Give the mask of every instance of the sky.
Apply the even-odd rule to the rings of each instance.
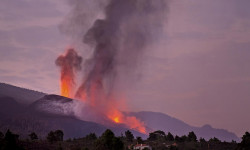
[[[249,118],[250,110],[250,19],[250,0],[180,0],[176,1],[172,0],[169,4],[169,9],[165,27],[157,43],[151,46],[152,50],[147,51],[140,65],[138,79],[130,88],[126,89],[128,109],[132,111],[136,111],[147,110],[151,111],[162,112],[179,119],[193,126],[201,126],[209,124],[216,128],[222,128],[233,132],[240,136],[246,131],[250,131],[250,122]],[[7,83],[43,92],[59,94],[59,70],[54,63],[59,54],[63,53],[66,47],[74,42],[71,38],[61,32],[59,26],[63,24],[71,9],[67,2],[63,0],[38,0],[34,1],[30,0],[0,0],[0,82]]]

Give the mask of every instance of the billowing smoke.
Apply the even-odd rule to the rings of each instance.
[[[68,49],[65,55],[61,55],[55,60],[56,65],[60,67],[61,77],[61,95],[67,97],[73,97],[74,93],[75,83],[75,73],[81,69],[81,67],[82,57],[79,56],[74,49]]]
[[[76,92],[75,97],[86,102],[97,111],[104,114],[108,118],[112,120],[116,123],[125,123],[131,128],[136,129],[142,132],[146,132],[143,123],[132,116],[125,116],[118,109],[121,97],[117,96],[116,84],[119,79],[121,74],[127,71],[127,74],[134,71],[137,66],[140,57],[144,54],[145,50],[157,40],[158,35],[162,32],[166,18],[167,12],[167,0],[81,0],[70,0],[69,2],[74,6],[72,11],[68,18],[68,22],[66,25],[62,25],[61,28],[65,33],[70,34],[73,38],[80,37],[85,46],[87,45],[94,50],[93,51],[92,55],[86,60],[83,67],[84,71],[84,75],[83,80]],[[71,65],[65,67],[76,67],[74,61],[79,62],[78,59],[74,60],[70,59],[69,64]],[[129,76],[123,80],[129,81]],[[60,63],[56,63],[60,66],[65,66]],[[90,17],[96,17],[95,21]],[[62,62],[61,58],[56,62]],[[87,31],[86,27],[90,27]],[[74,68],[71,72],[74,73]],[[104,10],[102,13],[99,11]]]
[[[106,93],[111,95],[116,79],[116,75],[119,75],[118,69],[128,67],[134,68],[138,59],[137,59],[143,52],[148,44],[153,44],[155,36],[161,32],[165,18],[166,12],[166,0],[110,0],[108,4],[105,8],[105,18],[96,20],[91,28],[87,32],[83,38],[84,43],[94,47],[94,51],[92,56],[85,65],[85,69],[87,69],[87,73],[85,74],[84,81],[75,95],[80,98],[82,93],[88,93],[93,88],[90,86],[95,86],[94,88],[98,90],[105,87]]]

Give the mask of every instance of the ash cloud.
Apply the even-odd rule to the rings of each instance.
[[[102,2],[98,1],[69,1],[75,7],[73,8],[70,19],[71,24],[74,24],[74,30],[70,31],[81,31],[76,35],[82,34],[82,41],[86,44],[93,48],[92,56],[86,61],[84,66],[85,72],[84,80],[77,92],[75,97],[81,97],[81,93],[89,93],[89,90],[93,84],[99,89],[105,88],[106,93],[112,94],[115,84],[120,73],[124,70],[131,72],[136,68],[140,57],[145,51],[147,46],[153,43],[157,40],[157,36],[162,32],[166,18],[168,7],[168,1],[164,0],[111,0]],[[79,9],[79,6],[94,6],[94,8],[104,8],[103,17],[99,17],[92,11],[88,13],[88,14],[81,9]],[[88,17],[84,18],[90,14],[97,17],[96,21],[92,20],[93,24],[87,31],[86,29],[90,22]],[[72,32],[71,34],[76,34]],[[86,10],[90,10],[90,8]]]
[[[57,63],[55,64],[63,69],[70,68],[72,70],[80,70],[81,68],[81,64],[82,60],[81,55],[80,57],[74,49],[68,49],[65,55],[66,56],[61,55],[57,58],[55,63]]]

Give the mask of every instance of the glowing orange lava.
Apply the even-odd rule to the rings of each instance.
[[[130,129],[133,129],[145,134],[146,134],[146,129],[144,123],[138,120],[136,117],[132,116],[126,116],[118,110],[113,108],[109,111],[108,118],[112,120],[115,123],[119,123],[127,125]]]
[[[80,70],[81,66],[81,63],[82,59],[73,48],[70,48],[66,50],[65,54],[60,55],[56,60],[55,62],[58,67],[60,67],[60,77],[61,75],[60,83],[61,95],[67,97],[72,98],[74,93],[75,81],[75,73]]]
[[[61,83],[59,84],[61,84],[60,89],[61,87],[61,96],[67,97],[71,98],[72,96],[72,91],[73,93],[72,88],[74,88],[70,85],[72,85],[71,80],[69,77],[65,77],[61,79]]]
[[[120,123],[120,121],[119,117],[115,117],[113,120],[115,121],[113,122]]]

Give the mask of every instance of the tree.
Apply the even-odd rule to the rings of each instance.
[[[124,144],[123,143],[119,138],[115,137],[114,137],[112,141],[113,142],[112,145],[112,150],[123,150]]]
[[[51,143],[52,143],[56,142],[56,138],[54,132],[52,131],[50,131],[47,136],[47,140]]]
[[[97,138],[96,134],[95,133],[91,133],[85,136],[87,137],[84,137],[88,140],[96,140]]]
[[[54,131],[50,131],[47,136],[47,140],[51,143],[53,143],[59,141],[63,141],[63,138],[64,134],[62,130],[55,130],[57,131],[52,132]]]
[[[205,143],[207,141],[203,138],[200,138],[199,141],[201,143]]]
[[[209,139],[209,141],[207,142],[212,143],[220,143],[221,141],[217,138],[216,137]]]
[[[154,132],[156,134],[161,137],[162,137],[166,136],[165,132],[160,130],[158,130]]]
[[[193,131],[191,132],[189,132],[188,137],[188,141],[195,141],[196,142],[197,141],[197,137]]]
[[[133,142],[134,138],[134,136],[128,129],[125,133],[126,140],[129,142]]]
[[[153,132],[149,134],[149,136],[148,140],[152,141],[156,140],[163,139],[166,137],[165,132],[164,132],[160,130]]]
[[[188,137],[185,135],[184,135],[180,137],[180,142],[184,142],[187,141]]]
[[[39,138],[38,137],[36,133],[35,132],[31,132],[33,133],[29,134],[29,136],[31,140],[35,140]]]
[[[250,133],[249,132],[245,132],[245,134],[243,135],[241,143],[240,142],[237,148],[237,150],[246,150],[250,149]]]
[[[169,131],[166,137],[166,140],[169,141],[174,141],[174,137]]]
[[[136,140],[138,144],[142,144],[143,142],[142,138],[140,137],[136,137]]]
[[[153,132],[154,133],[149,133],[149,135],[148,140],[153,141],[157,140],[157,135]]]
[[[56,130],[54,133],[56,140],[57,141],[63,141],[63,138],[64,134],[62,130]]]
[[[236,144],[237,142],[234,140],[231,141],[232,144]]]
[[[242,138],[242,142],[245,144],[250,145],[250,133],[249,132],[245,132],[245,133]]]
[[[2,142],[4,138],[4,134],[0,131],[0,146],[1,144],[2,146]],[[1,150],[1,146],[0,147]]]
[[[180,142],[180,138],[177,134],[175,137],[175,141],[178,142]]]
[[[16,143],[17,139],[18,141],[19,135],[15,134],[14,134],[8,129],[5,135],[4,140],[5,140],[11,143]]]
[[[115,137],[114,133],[109,129],[108,128],[96,142],[95,145],[96,146],[95,149],[98,150],[122,150],[124,146],[123,143],[119,138]]]
[[[17,145],[17,141],[18,141],[19,136],[20,135],[14,134],[9,130],[7,130],[6,134],[5,132],[4,140],[4,144],[2,145],[1,149],[6,150],[16,150],[23,149]]]
[[[106,145],[107,148],[110,149],[112,148],[112,142],[114,141],[112,141],[114,137],[115,137],[113,132],[109,129],[108,129],[102,134],[101,139],[104,143],[102,144]]]

